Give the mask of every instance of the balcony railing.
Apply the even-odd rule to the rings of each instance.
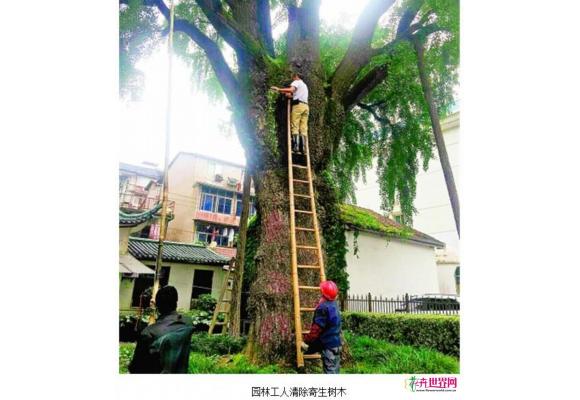
[[[139,211],[146,211],[154,207],[160,200],[159,196],[150,197],[150,196],[135,194],[126,194],[128,193],[120,195],[119,204],[120,209],[124,210]],[[175,206],[175,201],[170,200],[168,203],[168,211],[173,213]]]

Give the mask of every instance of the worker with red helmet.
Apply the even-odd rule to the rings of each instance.
[[[304,335],[302,348],[305,352],[310,353],[320,352],[322,357],[324,374],[338,374],[340,367],[341,339],[340,337],[341,329],[341,318],[339,308],[336,301],[338,293],[337,285],[332,281],[325,281],[320,284],[321,296],[320,300],[315,310],[312,324],[308,333]]]

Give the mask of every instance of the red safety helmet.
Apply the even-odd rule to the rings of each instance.
[[[323,281],[325,282],[321,282],[320,287],[323,297],[333,302],[336,298],[338,293],[338,289],[336,284],[332,281]]]

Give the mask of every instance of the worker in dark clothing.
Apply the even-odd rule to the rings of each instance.
[[[340,367],[341,345],[341,318],[339,309],[336,300],[338,289],[335,283],[331,281],[325,281],[320,284],[320,288],[322,295],[314,313],[313,322],[308,333],[304,335],[302,348],[308,355],[319,351],[322,357],[324,374],[338,374]]]
[[[192,320],[188,317],[176,313],[178,295],[176,290],[172,285],[160,288],[155,297],[155,303],[159,316],[155,323],[146,327],[141,333],[128,371],[134,374],[145,373],[157,374],[162,373],[187,373],[190,349],[190,343],[193,330]]]

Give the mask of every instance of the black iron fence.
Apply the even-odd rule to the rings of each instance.
[[[345,298],[340,299],[340,306],[342,311],[351,311],[381,313],[401,313],[458,315],[460,308],[459,298],[454,295],[426,294],[428,295],[411,295],[407,294],[393,298],[386,298],[374,296],[370,293],[363,295],[349,295]]]

